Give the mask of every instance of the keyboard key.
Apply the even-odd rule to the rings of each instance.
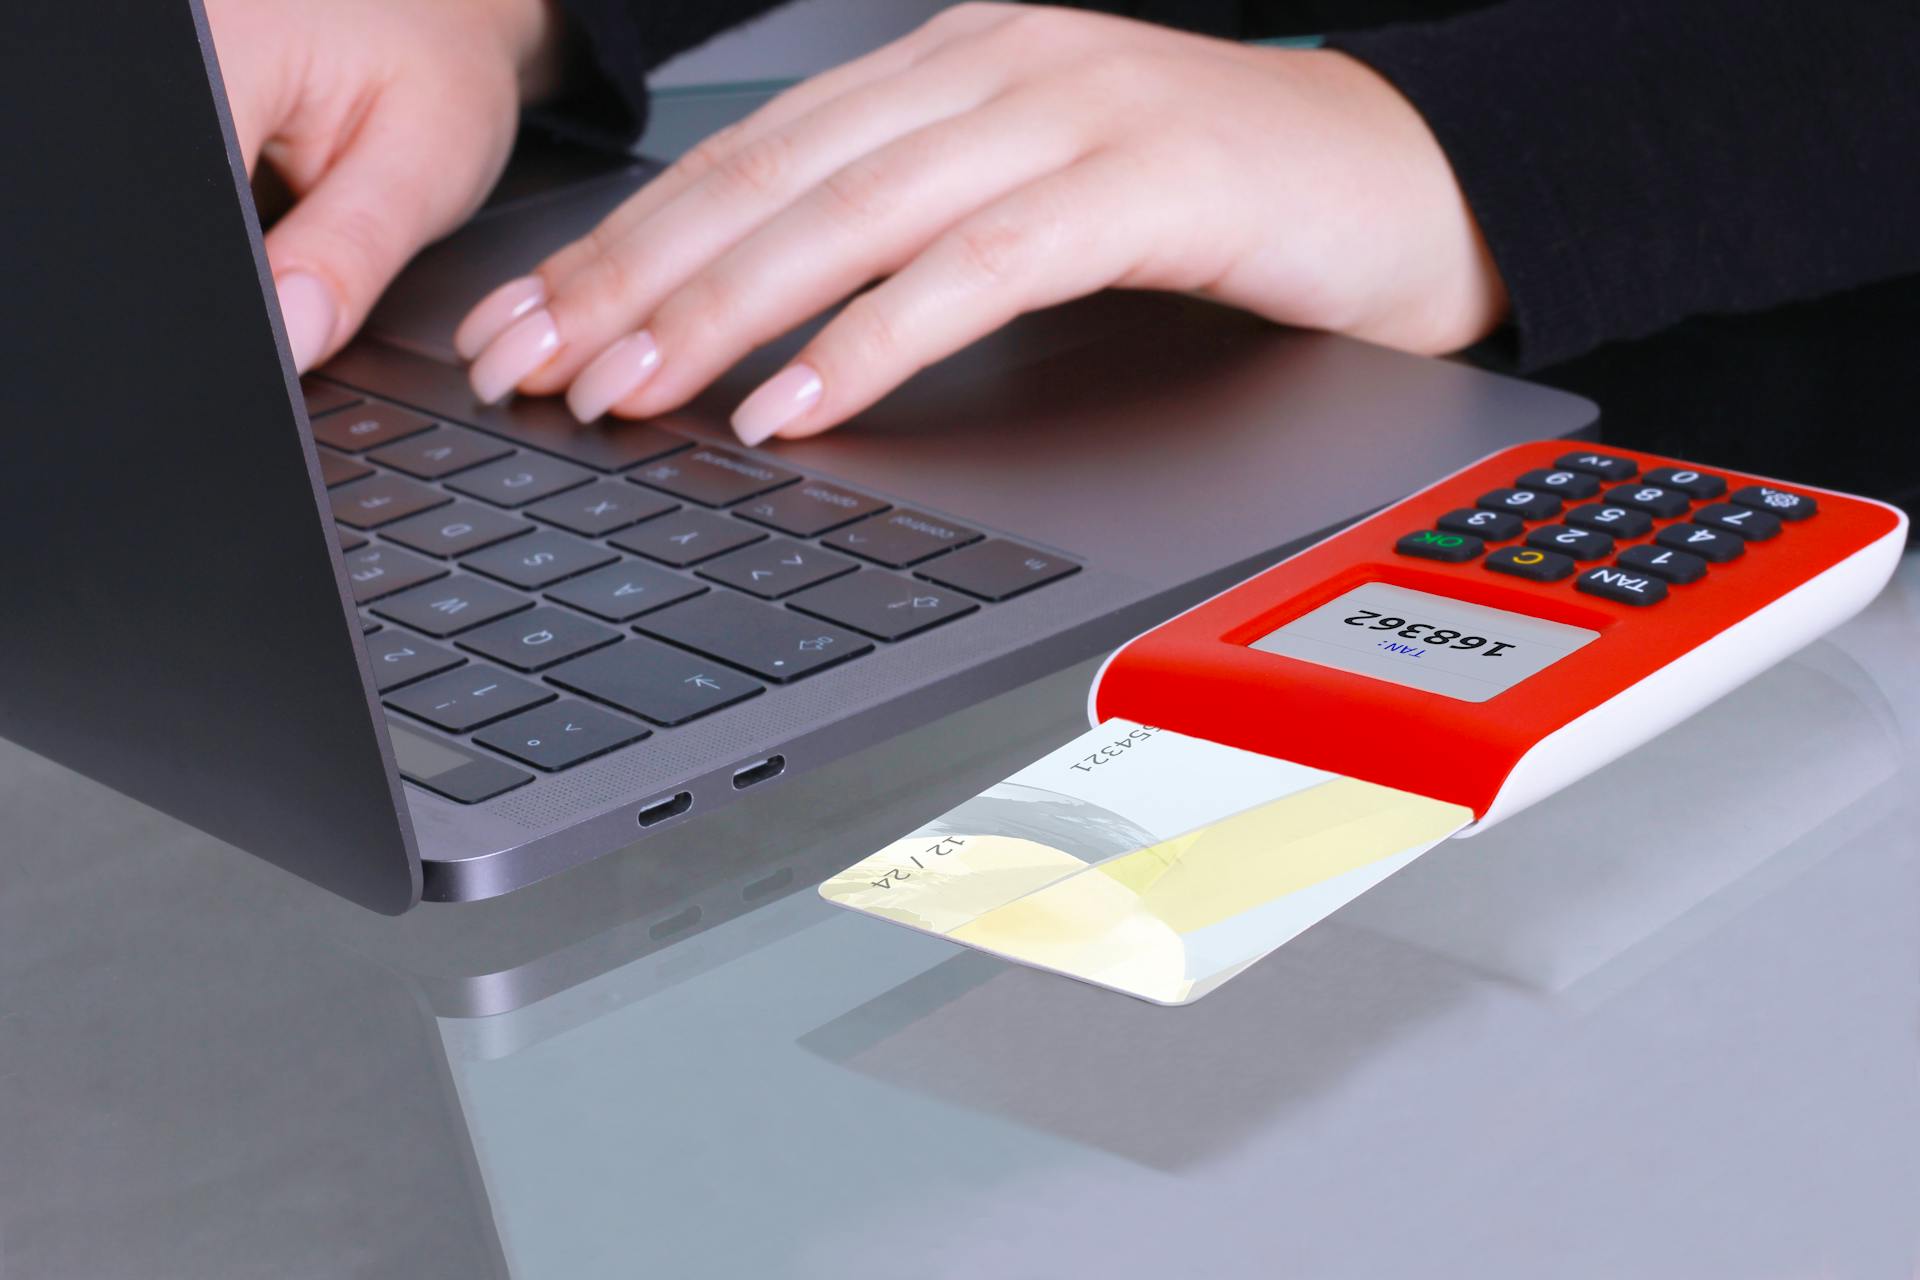
[[[463,567],[527,590],[537,590],[562,580],[618,560],[614,551],[555,530],[540,529],[530,534],[467,557],[461,561]]]
[[[481,578],[462,575],[427,584],[388,598],[373,608],[379,616],[441,639],[532,607],[531,599]]]
[[[363,635],[370,635],[384,630],[384,624],[372,619],[363,617],[360,621],[360,630]]]
[[[400,773],[408,781],[460,803],[478,803],[534,780],[532,774],[454,743],[425,733],[388,715],[389,734]]]
[[[360,461],[322,447],[317,450],[322,479],[325,486],[331,488],[373,474],[375,469]]]
[[[894,568],[902,568],[939,553],[978,541],[983,535],[977,531],[920,512],[902,509],[871,517],[832,533],[823,539],[824,544]]]
[[[564,582],[545,593],[553,600],[613,622],[625,622],[646,612],[698,594],[707,589],[704,585],[658,567],[636,560],[624,560]]]
[[[535,527],[506,513],[470,502],[459,501],[394,524],[382,530],[383,536],[424,553],[445,558],[460,556],[529,532]]]
[[[387,629],[366,639],[366,645],[377,689],[382,694],[417,680],[460,666],[467,659],[452,651],[394,629]]]
[[[1707,573],[1707,562],[1699,556],[1685,551],[1649,545],[1641,545],[1628,548],[1622,552],[1616,563],[1621,567],[1656,574],[1672,583],[1683,584],[1695,582]]]
[[[355,603],[364,604],[445,576],[448,572],[447,567],[394,547],[365,544],[344,554],[345,566]]]
[[[814,537],[860,518],[887,509],[888,503],[819,481],[807,480],[753,500],[735,508],[735,514],[785,533],[800,537]]]
[[[450,732],[462,733],[555,698],[555,693],[541,686],[486,665],[470,664],[407,686],[384,699],[386,704]]]
[[[380,449],[370,455],[373,460],[421,479],[437,479],[512,454],[512,446],[464,427],[443,425]]]
[[[593,706],[574,700],[560,700],[532,710],[493,725],[476,736],[477,742],[545,771],[560,770],[647,737],[651,730]]]
[[[864,569],[798,594],[787,602],[793,608],[858,630],[881,640],[895,641],[976,611],[979,605],[961,593],[915,581],[876,569]]]
[[[1663,467],[1650,470],[1644,478],[1650,484],[1680,490],[1696,500],[1716,499],[1726,492],[1726,482],[1723,477],[1688,468]]]
[[[1576,452],[1564,455],[1555,460],[1556,467],[1585,471],[1610,481],[1621,481],[1633,478],[1638,472],[1637,464],[1626,458],[1594,452]]]
[[[919,576],[990,601],[1002,601],[1079,571],[1080,565],[1061,557],[1002,539],[988,539],[934,560],[917,571]]]
[[[1600,480],[1590,473],[1569,469],[1543,469],[1530,470],[1516,479],[1515,483],[1520,489],[1550,492],[1567,501],[1585,500],[1599,492]]]
[[[1472,560],[1485,550],[1484,543],[1473,535],[1427,530],[1407,534],[1397,541],[1394,549],[1398,554],[1455,563]]]
[[[1746,540],[1735,534],[1690,523],[1680,523],[1663,528],[1654,540],[1660,546],[1682,551],[1714,563],[1724,563],[1740,557],[1746,550]]]
[[[730,505],[798,480],[797,473],[730,451],[701,445],[630,473],[628,479],[660,489],[677,497],[711,506]]]
[[[546,676],[553,683],[664,726],[679,725],[762,692],[763,686],[743,675],[709,659],[645,639],[631,639],[556,668]]]
[[[586,483],[592,478],[592,473],[570,463],[532,453],[522,452],[466,471],[445,483],[455,491],[499,506],[511,508],[523,506]]]
[[[1706,506],[1694,514],[1694,520],[1699,524],[1732,531],[1751,541],[1764,541],[1777,536],[1783,527],[1780,518],[1762,509],[1750,506],[1724,503]]]
[[[807,617],[729,593],[713,592],[647,615],[636,624],[638,629],[658,638],[707,654],[776,682],[791,681],[873,649],[870,642]]]
[[[1576,564],[1569,556],[1535,547],[1512,547],[1499,549],[1489,554],[1484,563],[1486,569],[1538,581],[1557,581],[1574,572]]]
[[[613,546],[677,567],[685,567],[766,538],[767,534],[758,528],[720,514],[697,509],[683,509],[612,536],[609,540]]]
[[[1662,577],[1617,567],[1597,567],[1586,571],[1575,582],[1576,589],[1586,593],[1632,605],[1645,606],[1665,599],[1668,591],[1667,583]]]
[[[1507,541],[1519,536],[1524,530],[1525,524],[1521,517],[1512,513],[1475,509],[1457,509],[1441,516],[1436,522],[1439,530],[1474,535],[1487,542]]]
[[[330,505],[337,522],[359,529],[372,529],[450,502],[448,495],[403,477],[387,474],[377,474],[329,491]]]
[[[433,420],[414,412],[391,405],[372,403],[327,416],[313,424],[314,437],[318,442],[349,453],[360,453],[428,430],[434,426]]]
[[[552,606],[540,606],[466,633],[457,642],[460,647],[522,672],[537,671],[621,639],[619,632]]]
[[[474,406],[462,373],[450,385],[441,412],[508,440],[604,472],[618,472],[689,447],[691,441],[648,423],[605,418],[583,427],[558,400],[539,397],[515,397],[498,406]]]
[[[358,393],[328,382],[308,378],[302,380],[301,387],[306,409],[310,419],[362,403],[364,398]]]
[[[775,599],[853,571],[858,567],[856,562],[845,557],[784,538],[775,538],[737,551],[708,563],[698,571],[702,577],[734,587],[765,599]]]
[[[349,530],[343,529],[336,525],[334,529],[336,540],[343,552],[350,552],[367,545],[370,539]]]
[[[1812,497],[1763,486],[1748,486],[1734,492],[1729,500],[1733,503],[1766,511],[1787,521],[1799,521],[1817,513],[1817,501]]]
[[[1572,526],[1597,530],[1621,539],[1639,538],[1652,530],[1653,519],[1644,512],[1623,506],[1594,503],[1575,508],[1566,514],[1565,523]]]
[[[1558,515],[1562,508],[1561,499],[1553,494],[1537,490],[1507,488],[1494,490],[1480,497],[1475,504],[1484,509],[1509,512],[1531,521],[1551,518]]]
[[[1604,499],[1609,503],[1622,505],[1644,511],[1658,518],[1666,519],[1685,515],[1691,506],[1689,497],[1682,491],[1649,484],[1623,484],[1608,490]]]
[[[546,499],[526,509],[527,515],[587,537],[598,538],[640,522],[675,510],[677,503],[640,487],[615,481],[602,480]]]
[[[1614,551],[1614,539],[1602,532],[1559,525],[1540,526],[1530,533],[1526,541],[1529,546],[1559,553],[1580,561],[1603,559]]]

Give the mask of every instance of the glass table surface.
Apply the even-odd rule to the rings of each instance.
[[[1629,757],[1480,838],[1447,843],[1192,1008],[1157,1008],[831,908],[812,892],[819,879],[1078,731],[1091,667],[1075,668],[508,898],[384,919],[364,913],[22,750],[0,743],[0,1277],[897,1277],[1724,1277],[1913,1275],[1920,1264],[1920,764],[1920,554],[1908,555],[1893,585],[1860,617]]]

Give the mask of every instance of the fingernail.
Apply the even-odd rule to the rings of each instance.
[[[338,320],[338,305],[330,288],[319,277],[303,272],[295,272],[276,278],[276,287],[291,352],[297,369],[303,374],[316,363],[329,345]]]
[[[617,341],[583,369],[569,388],[566,399],[570,411],[583,424],[596,420],[644,383],[659,365],[660,357],[656,343],[647,331],[639,331]]]
[[[559,333],[550,314],[543,308],[526,315],[512,324],[486,347],[470,367],[469,378],[473,391],[484,404],[495,404],[507,398],[521,381],[548,361],[560,345]]]
[[[762,443],[817,404],[823,391],[823,384],[819,375],[806,364],[793,364],[761,385],[740,404],[732,416],[732,428],[743,443],[752,446]]]
[[[471,361],[512,324],[548,300],[545,282],[540,277],[530,276],[511,280],[492,291],[467,314],[456,331],[453,340],[455,348],[462,359]]]

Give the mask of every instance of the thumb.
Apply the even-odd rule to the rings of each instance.
[[[420,248],[453,228],[475,207],[492,175],[483,170],[465,176],[446,172],[453,148],[433,143],[430,131],[408,128],[392,110],[371,114],[344,149],[264,239],[296,368],[303,373],[338,351],[359,328],[382,291]]]

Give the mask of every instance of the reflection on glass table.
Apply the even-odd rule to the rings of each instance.
[[[1920,1114],[1913,1029],[1920,984],[1915,736],[1920,730],[1920,560],[1910,557],[1891,591],[1858,620],[1631,756],[1486,836],[1448,844],[1195,1007],[1163,1010],[839,912],[799,889],[863,851],[867,830],[823,824],[790,846],[791,880],[725,880],[709,892],[741,903],[662,936],[671,904],[573,968],[530,960],[540,981],[489,980],[526,1000],[466,1000],[437,978],[436,1023],[505,1260],[518,1277],[681,1276],[1711,1276],[1904,1274],[1913,1267],[1912,1204],[1920,1183]],[[930,786],[920,814],[906,791],[882,797],[911,821],[1027,757],[975,755],[971,767]]]

